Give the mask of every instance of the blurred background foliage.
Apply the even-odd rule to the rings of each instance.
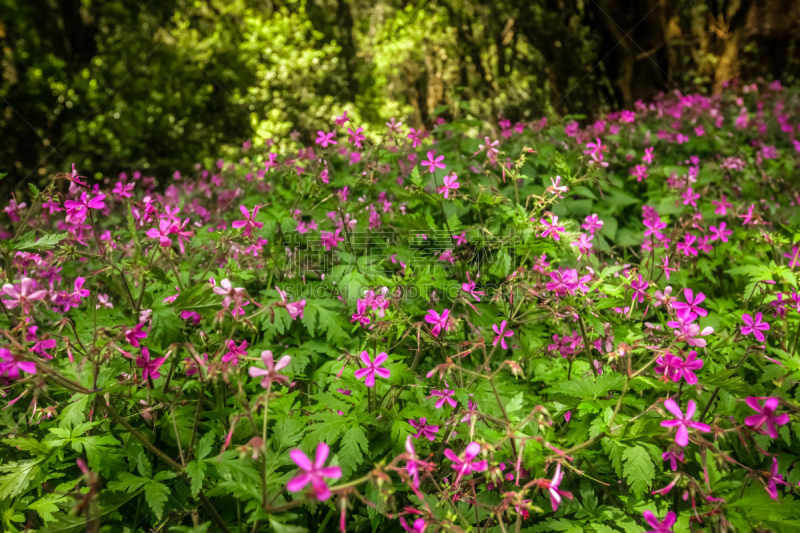
[[[384,122],[393,116],[416,128],[430,126],[435,112],[447,118],[474,116],[494,124],[503,117],[522,121],[550,115],[584,115],[588,120],[610,109],[633,108],[637,100],[651,100],[666,91],[713,93],[732,80],[778,79],[791,84],[800,71],[800,1],[783,0],[420,0],[0,0],[0,171],[8,172],[5,187],[68,169],[73,161],[85,174],[102,176],[135,169],[154,174],[190,169],[195,162],[248,139],[311,143],[318,129],[331,130],[331,118],[344,112],[370,132],[382,131]]]

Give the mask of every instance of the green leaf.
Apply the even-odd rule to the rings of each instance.
[[[622,477],[622,464],[623,456],[626,446],[610,438],[605,437],[601,441],[604,452],[608,455],[614,469],[618,477]]]
[[[71,429],[85,422],[86,420],[86,415],[85,411],[88,403],[88,396],[83,394],[78,393],[73,396],[73,399],[78,396],[78,399],[71,402],[61,411],[58,418],[60,427]]]
[[[646,493],[652,485],[653,480],[655,477],[655,467],[648,451],[643,446],[634,446],[626,449],[623,453],[624,468],[623,472],[632,492],[640,497]]]
[[[287,524],[280,523],[274,517],[269,517],[270,526],[275,533],[307,533],[308,529],[304,527]]]
[[[212,450],[215,439],[215,435],[212,433],[206,433],[200,440],[197,446],[195,453],[195,457],[200,460],[206,457]]]
[[[162,483],[154,481],[151,481],[144,486],[145,499],[148,505],[160,521],[163,512],[165,503],[166,503],[169,497],[169,489]]]
[[[118,509],[139,495],[141,489],[130,493],[103,490],[99,496],[99,513],[91,515],[103,522]],[[84,533],[87,529],[86,517],[83,515],[70,514],[66,515],[61,515],[56,523],[51,524],[42,529],[40,533]]]
[[[46,457],[39,457],[39,458],[20,461],[13,461],[0,466],[0,471],[10,472],[0,478],[0,500],[14,497],[24,492],[35,479],[41,468],[41,464],[45,461]]]
[[[345,472],[346,476],[355,471],[358,465],[362,463],[364,459],[362,451],[368,454],[368,442],[363,429],[360,426],[356,425],[346,431],[342,439],[339,453],[340,465]]]
[[[181,330],[183,324],[173,309],[160,303],[152,307],[152,320],[150,329],[148,333],[148,340],[163,348],[171,344],[181,341],[183,337]]]
[[[67,237],[67,233],[50,234],[40,237],[37,241],[35,232],[31,231],[24,234],[12,244],[12,250],[17,251],[42,250],[46,250],[54,248],[64,239]]]
[[[192,461],[186,465],[185,471],[190,480],[190,486],[193,497],[196,497],[202,489],[204,478],[205,480],[206,463],[196,461]]]

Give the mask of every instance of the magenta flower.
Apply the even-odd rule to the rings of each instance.
[[[468,282],[462,284],[462,290],[471,296],[477,301],[480,302],[480,297],[485,295],[485,291],[476,291],[476,285],[475,281],[470,280],[470,274],[471,273],[467,272],[467,278]]]
[[[597,214],[593,214],[586,217],[584,223],[581,227],[593,235],[603,227],[604,223]]]
[[[365,140],[365,136],[361,133],[365,130],[361,126],[354,131],[348,127],[349,140],[347,141],[353,144],[359,148],[363,148],[362,147],[361,141]]]
[[[139,339],[143,339],[147,337],[147,333],[142,330],[145,324],[141,323],[132,328],[127,329],[124,331],[124,335],[128,343],[135,347],[139,347],[140,345]]]
[[[778,473],[779,467],[776,457],[773,457],[773,463],[771,469],[770,475],[767,479],[766,489],[771,499],[776,500],[778,499],[777,485],[782,484],[788,486],[790,485],[783,480],[783,476]]]
[[[420,417],[419,422],[415,422],[412,418],[408,420],[409,424],[417,430],[417,433],[413,436],[416,440],[422,435],[430,441],[434,441],[437,433],[440,427],[435,425],[427,425],[427,417]]]
[[[300,470],[297,475],[287,483],[287,489],[292,492],[296,492],[301,490],[310,483],[315,497],[322,501],[327,500],[330,496],[330,490],[323,478],[329,478],[336,479],[341,478],[342,474],[340,467],[336,466],[325,467],[324,465],[329,453],[329,447],[325,442],[320,442],[317,447],[316,451],[316,455],[314,463],[299,449],[294,449],[290,451],[290,457],[298,466]]]
[[[430,150],[427,154],[427,160],[420,162],[421,166],[428,167],[429,173],[434,173],[437,168],[443,169],[447,167],[443,162],[445,158],[442,154],[442,156],[435,157],[435,152]],[[450,188],[456,188],[455,186]]]
[[[662,453],[662,461],[670,461],[670,466],[672,471],[677,471],[677,463],[680,462],[682,463],[684,460],[684,452],[675,450],[669,450],[666,452]]]
[[[439,193],[443,195],[444,198],[449,198],[449,192],[452,188],[452,190],[459,189],[460,185],[457,180],[458,180],[458,176],[454,173],[448,175],[443,178],[443,185],[438,190]],[[422,163],[424,166],[425,162]]]
[[[245,219],[232,222],[232,228],[245,228],[243,235],[248,237],[252,237],[252,230],[262,228],[264,224],[255,220],[256,215],[261,206],[255,205],[252,213],[252,215],[244,205],[240,205],[240,211]]]
[[[655,374],[663,375],[663,381],[670,380],[677,382],[680,380],[681,372],[681,366],[682,360],[678,357],[671,353],[666,353],[656,358],[656,365],[654,369]]]
[[[227,343],[228,352],[224,354],[222,358],[222,362],[226,363],[230,362],[234,365],[238,365],[238,360],[239,356],[247,357],[248,354],[247,349],[248,343],[245,339],[237,348],[235,341],[231,339]]]
[[[248,369],[248,372],[251,377],[262,377],[261,384],[262,388],[270,388],[272,383],[276,381],[284,385],[288,385],[289,378],[278,373],[282,369],[289,365],[291,361],[291,357],[287,355],[281,357],[277,363],[274,362],[272,353],[269,349],[261,352],[261,359],[267,369],[263,369],[253,366]]]
[[[555,241],[560,241],[560,233],[565,232],[565,227],[561,226],[558,226],[558,216],[552,215],[550,223],[545,219],[540,219],[540,223],[542,223],[546,228],[544,232],[542,233],[542,237],[547,237],[551,235]]]
[[[301,300],[293,302],[289,302],[287,293],[283,291],[278,287],[275,287],[281,298],[283,304],[279,306],[285,307],[292,320],[296,320],[298,318],[302,319],[304,315],[304,308],[306,305],[306,300]]]
[[[645,533],[672,533],[671,529],[676,521],[676,514],[671,511],[667,513],[662,523],[657,518],[651,511],[648,510],[643,513],[644,518],[653,530],[648,531]]]
[[[458,484],[460,480],[464,475],[468,475],[473,472],[480,472],[486,470],[488,464],[486,460],[476,461],[472,461],[477,457],[481,450],[481,445],[476,442],[472,442],[466,446],[463,459],[458,456],[450,449],[445,450],[444,454],[448,459],[454,463],[451,467],[458,472],[455,484]]]
[[[501,322],[500,328],[498,328],[496,324],[492,326],[493,330],[497,335],[491,345],[496,346],[499,341],[503,349],[508,349],[508,347],[505,339],[514,335],[514,332],[511,330],[506,330],[507,323],[506,319]]]
[[[157,379],[161,376],[158,370],[166,360],[166,357],[151,359],[151,358],[148,348],[144,347],[141,350],[141,354],[135,361],[138,367],[142,368],[142,374],[143,380],[147,381],[148,378]]]
[[[14,354],[6,348],[0,348],[0,376],[6,376],[11,379],[18,379],[20,376],[20,371],[30,374],[37,374],[36,366],[34,362],[24,360],[20,357]]]
[[[213,287],[213,292],[218,295],[224,296],[221,304],[224,308],[228,308],[232,300],[239,298],[239,295],[244,292],[245,288],[234,288],[230,280],[226,278],[221,280],[218,285]]]
[[[677,356],[679,367],[678,374],[684,378],[687,384],[692,385],[697,384],[698,379],[694,372],[702,368],[704,363],[702,359],[698,359],[696,351],[692,350],[686,355],[686,359],[684,360]]]
[[[434,396],[439,397],[435,404],[436,409],[442,408],[446,401],[452,408],[456,407],[457,403],[453,397],[454,391],[446,388],[440,391],[438,390],[432,390],[430,395]]]
[[[761,433],[765,433],[774,439],[778,438],[778,433],[776,427],[784,425],[789,422],[789,415],[786,413],[776,416],[775,413],[779,405],[780,399],[776,397],[761,398],[749,397],[744,400],[757,414],[749,416],[745,420],[746,425],[754,428]],[[758,399],[764,399],[763,407],[759,402]]]
[[[789,262],[789,267],[794,268],[800,265],[800,261],[798,258],[800,255],[800,247],[793,245],[791,253],[784,253],[783,256],[791,260]]]
[[[89,196],[86,192],[83,192],[79,200],[69,200],[65,201],[66,215],[65,221],[71,224],[78,225],[84,222],[88,213],[88,209],[103,209],[106,207],[104,201],[105,195],[100,194],[93,198]]]
[[[697,207],[696,201],[700,198],[700,194],[694,192],[692,187],[688,187],[682,194],[683,202],[684,205],[692,205],[693,207]]]
[[[327,148],[329,144],[339,144],[334,140],[335,132],[325,133],[321,131],[317,131],[318,136],[315,140],[315,144],[320,144],[322,147]]]
[[[24,314],[28,314],[32,311],[33,305],[31,302],[41,300],[47,295],[47,291],[43,290],[33,291],[37,283],[32,279],[23,276],[18,289],[15,285],[9,284],[3,285],[2,292],[13,300],[3,300],[3,303],[7,308],[12,309],[21,306]]]
[[[431,309],[424,318],[426,322],[433,325],[431,332],[437,338],[442,330],[443,328],[446,332],[450,330],[449,315],[450,311],[446,308],[440,316],[435,310]]]
[[[362,299],[357,301],[357,308],[356,313],[353,314],[351,318],[351,322],[357,322],[360,326],[365,327],[370,324],[370,319],[368,315],[367,306],[367,300]]]
[[[698,306],[706,299],[704,293],[698,293],[695,299],[692,289],[686,288],[683,292],[687,303],[677,302],[673,302],[672,305],[673,309],[679,310],[683,309],[687,309],[700,316],[707,316],[708,312]]]
[[[632,301],[636,303],[637,299],[639,303],[643,303],[647,296],[646,290],[649,286],[649,282],[644,280],[642,275],[639,273],[638,279],[631,282],[630,288],[632,289]]]
[[[560,490],[559,487],[565,474],[562,472],[560,463],[558,463],[553,478],[549,481],[545,481],[546,487],[550,496],[552,508],[554,512],[558,510],[559,505],[562,500],[562,496],[566,497],[569,499],[573,499],[573,495],[567,491]]]
[[[399,520],[403,528],[406,532],[413,533],[424,533],[426,528],[426,521],[422,518],[417,518],[410,527],[405,519],[402,516]]]
[[[689,400],[685,416],[675,401],[670,398],[664,402],[665,408],[677,418],[674,420],[666,420],[661,422],[661,427],[678,427],[675,440],[676,444],[683,447],[687,446],[689,442],[688,431],[690,428],[695,429],[701,432],[711,432],[710,426],[700,422],[695,422],[691,420],[696,412],[696,404],[693,400]]]
[[[34,342],[34,344],[29,351],[47,359],[51,359],[54,357],[45,351],[54,348],[58,345],[56,339],[38,339],[37,334],[38,326],[31,326],[28,329],[26,336],[26,342]]]
[[[695,241],[697,241],[697,237],[688,233],[684,235],[684,242],[677,243],[676,247],[678,251],[683,251],[685,256],[698,256],[698,250],[692,246]]]
[[[767,323],[762,321],[762,313],[758,312],[754,318],[749,314],[743,314],[742,319],[746,325],[741,327],[741,333],[744,335],[748,335],[752,333],[759,342],[765,342],[765,337],[762,331],[766,331],[770,329],[770,325]]]
[[[388,359],[388,355],[384,352],[379,353],[373,361],[370,357],[367,351],[363,351],[360,356],[361,361],[365,366],[365,368],[360,368],[355,371],[355,376],[357,380],[366,377],[365,384],[368,387],[374,387],[376,373],[380,378],[389,379],[391,372],[387,369],[380,366]]]
[[[726,195],[722,195],[720,200],[716,201],[712,200],[711,203],[716,206],[715,214],[722,215],[727,215],[727,209],[734,207],[731,203],[727,202],[727,198]]]
[[[148,229],[145,233],[150,239],[158,239],[161,247],[169,247],[172,245],[172,241],[169,235],[173,233],[174,225],[168,220],[161,219],[163,220],[159,220],[159,227]]]
[[[590,242],[593,240],[594,236],[590,234],[580,234],[578,241],[575,241],[570,244],[573,247],[577,247],[580,254],[589,254],[594,244]]]
[[[724,243],[729,241],[728,237],[733,234],[732,230],[726,229],[726,222],[722,221],[718,228],[714,226],[710,226],[709,228],[712,234],[711,239],[713,241],[720,240]]]

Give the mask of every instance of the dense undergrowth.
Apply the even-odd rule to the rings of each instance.
[[[5,531],[164,531],[185,532],[465,531],[480,532],[800,531],[798,393],[800,305],[795,272],[800,261],[798,102],[777,83],[727,92],[718,98],[672,95],[587,125],[576,116],[561,124],[458,121],[419,133],[392,120],[384,131],[367,131],[339,116],[314,144],[295,153],[245,143],[239,160],[198,163],[195,174],[151,177],[135,172],[93,184],[77,170],[56,176],[45,190],[20,191],[5,208],[1,380],[0,510]]]

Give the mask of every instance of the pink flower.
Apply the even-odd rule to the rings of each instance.
[[[357,301],[357,308],[356,313],[353,314],[351,318],[351,322],[357,322],[360,326],[365,327],[370,324],[370,319],[367,315],[367,301],[363,299]]]
[[[770,329],[770,325],[766,322],[762,322],[763,313],[757,312],[754,320],[751,315],[746,313],[741,316],[746,325],[741,327],[741,333],[744,335],[748,335],[752,333],[759,342],[765,342],[765,337],[762,331],[766,331]]]
[[[708,312],[698,306],[705,300],[705,295],[702,293],[698,293],[696,299],[692,290],[688,288],[683,291],[687,303],[677,302],[673,302],[672,305],[673,309],[679,310],[683,309],[687,309],[700,316],[707,316]]]
[[[416,440],[422,435],[430,441],[434,441],[437,433],[439,429],[439,426],[433,425],[427,425],[427,417],[420,417],[419,422],[415,422],[412,418],[408,420],[409,424],[417,430],[417,433],[413,436]]]
[[[287,299],[287,293],[283,291],[277,286],[275,288],[279,294],[286,309],[289,314],[291,319],[295,320],[298,318],[302,319],[304,315],[304,308],[306,305],[306,300],[301,300],[294,302],[289,302]]]
[[[710,426],[700,422],[695,422],[691,420],[695,414],[696,408],[696,404],[693,400],[689,400],[685,416],[675,401],[670,398],[664,402],[665,408],[676,417],[675,420],[666,420],[661,422],[661,427],[678,427],[675,440],[676,444],[683,447],[687,446],[689,442],[688,431],[690,428],[695,429],[701,432],[711,432]]]
[[[682,194],[683,202],[684,205],[692,205],[693,207],[697,207],[696,200],[700,199],[700,194],[694,192],[692,187],[688,187]]]
[[[354,131],[348,128],[349,139],[347,141],[353,144],[359,148],[362,148],[361,140],[362,142],[366,137],[361,133],[364,129],[363,127],[359,127]]]
[[[714,226],[710,226],[709,228],[712,234],[711,239],[713,241],[720,240],[724,243],[729,241],[728,237],[733,234],[732,230],[726,230],[726,222],[722,221],[718,228]]]
[[[150,238],[160,240],[160,247],[169,247],[173,244],[169,236],[173,231],[174,226],[169,220],[160,220],[158,229],[154,228],[149,229],[145,234]]]
[[[727,214],[727,209],[732,208],[734,204],[728,203],[726,195],[722,195],[720,200],[716,201],[712,200],[711,203],[716,206],[715,213],[719,215],[724,215],[723,216]]]
[[[253,366],[248,369],[248,372],[251,377],[263,377],[261,383],[262,388],[269,388],[274,380],[287,386],[289,382],[289,378],[278,373],[282,369],[289,365],[291,361],[291,357],[287,355],[281,357],[277,363],[274,362],[272,353],[269,349],[261,352],[262,361],[267,369],[263,369]]]
[[[256,215],[260,207],[259,205],[254,206],[252,215],[244,205],[240,205],[240,211],[245,219],[232,222],[232,228],[245,228],[243,235],[248,237],[252,237],[252,231],[254,228],[258,229],[262,228],[264,224],[255,220]]]
[[[494,331],[497,335],[491,345],[496,346],[499,341],[503,349],[508,349],[508,347],[505,339],[514,335],[514,332],[511,330],[505,330],[508,321],[504,320],[501,323],[499,330],[496,324],[492,326]]]
[[[789,484],[783,481],[783,476],[778,473],[779,467],[776,457],[773,457],[773,463],[771,469],[770,475],[767,482],[766,489],[771,499],[776,500],[778,499],[777,485],[781,484],[789,486]]]
[[[653,530],[648,531],[645,533],[672,533],[671,529],[676,520],[676,514],[671,511],[667,513],[662,523],[657,518],[651,511],[648,510],[643,513],[644,518]]]
[[[56,347],[57,343],[56,339],[38,339],[37,334],[38,326],[32,326],[28,328],[28,332],[26,335],[26,341],[35,343],[33,347],[30,348],[30,351],[48,359],[52,359],[54,357],[45,351]]]
[[[442,408],[446,401],[452,408],[456,408],[457,402],[453,398],[454,390],[444,389],[440,391],[436,390],[432,390],[430,395],[440,397],[435,404],[436,409]]]
[[[147,333],[143,331],[144,324],[140,323],[133,328],[125,329],[124,335],[126,339],[131,346],[138,347],[140,346],[139,339],[143,339],[147,337]]]
[[[643,276],[639,273],[638,279],[631,282],[630,287],[632,291],[632,301],[636,303],[637,299],[639,303],[643,303],[647,295],[646,290],[649,285],[648,281],[643,280]]]
[[[696,351],[692,350],[686,355],[686,359],[684,360],[677,356],[675,356],[679,365],[678,374],[683,377],[687,384],[692,385],[697,384],[698,379],[694,372],[702,368],[704,363],[702,359],[698,359]]]
[[[104,201],[105,195],[100,194],[93,198],[89,197],[86,192],[83,192],[79,201],[69,200],[65,201],[65,206],[67,214],[65,219],[67,223],[78,225],[82,223],[86,218],[88,213],[88,209],[104,209],[105,205]]]
[[[442,156],[435,157],[435,152],[430,150],[427,154],[427,160],[420,162],[421,166],[428,167],[429,173],[434,173],[437,168],[443,169],[447,167],[443,162],[445,158],[442,154]],[[458,188],[456,187],[450,187],[453,188]]]
[[[562,500],[562,495],[569,499],[573,499],[573,495],[569,492],[558,489],[564,477],[560,463],[558,463],[553,478],[549,481],[545,481],[546,488],[549,493],[551,501],[551,505],[554,512],[558,510],[559,505]]]
[[[586,217],[584,223],[581,227],[593,235],[603,227],[604,223],[597,214],[593,214]]]
[[[296,492],[301,490],[310,483],[315,497],[319,500],[323,501],[328,499],[331,493],[324,478],[331,478],[336,479],[341,478],[342,474],[340,467],[336,466],[326,467],[324,465],[329,453],[329,447],[325,442],[320,442],[317,447],[316,451],[316,455],[314,463],[299,449],[294,449],[290,451],[290,457],[298,466],[300,470],[297,475],[287,483],[287,489],[292,492]]]
[[[542,223],[546,228],[541,237],[547,237],[551,235],[555,241],[560,241],[560,233],[565,231],[565,227],[558,226],[558,216],[552,215],[550,223],[545,219],[540,219],[540,223]]]
[[[330,144],[339,144],[334,140],[335,132],[325,133],[321,131],[317,131],[318,136],[315,141],[315,143],[320,145],[325,148]]]
[[[239,298],[239,295],[246,289],[242,288],[234,288],[229,279],[226,278],[221,280],[218,286],[213,286],[213,292],[218,295],[224,296],[224,297],[221,303],[224,308],[228,308],[232,300]]]
[[[789,421],[789,415],[785,413],[777,416],[774,414],[779,405],[780,399],[776,397],[766,397],[762,408],[757,397],[749,397],[744,401],[758,414],[749,416],[745,420],[746,425],[754,428],[760,432],[765,433],[774,439],[778,438],[778,434],[776,426],[786,425]]]
[[[20,371],[30,374],[36,374],[36,366],[34,362],[26,361],[11,352],[5,348],[0,348],[0,376],[6,376],[11,379],[18,379],[20,376]]]
[[[474,458],[477,457],[481,450],[481,445],[476,442],[472,442],[466,446],[463,459],[458,456],[450,449],[445,450],[444,454],[449,460],[453,462],[452,468],[457,471],[458,474],[455,483],[456,485],[464,475],[468,475],[473,472],[480,472],[486,470],[488,464],[486,460],[478,461],[473,461]]]
[[[684,242],[676,245],[677,251],[683,251],[685,256],[698,256],[698,250],[692,246],[697,239],[697,237],[688,233],[684,235]]]
[[[443,195],[444,198],[449,198],[449,192],[452,188],[452,190],[459,189],[460,185],[457,180],[458,180],[457,174],[453,173],[448,175],[443,178],[443,185],[438,190],[439,193]],[[425,162],[422,163],[424,166]]]
[[[794,245],[790,253],[784,253],[783,256],[790,259],[789,264],[789,268],[794,268],[800,265],[800,261],[798,258],[800,255],[800,247]]]
[[[234,365],[238,365],[238,357],[242,356],[246,357],[248,355],[247,348],[248,344],[246,340],[244,341],[237,347],[235,341],[231,339],[227,343],[228,352],[224,354],[222,358],[222,362],[226,363],[230,362]]]
[[[417,146],[421,145],[422,139],[421,134],[423,133],[420,131],[415,131],[414,128],[409,128],[410,132],[407,137],[412,141],[412,148],[416,148]]]
[[[672,472],[677,471],[677,462],[684,462],[684,451],[670,450],[669,451],[662,453],[662,461],[670,461],[670,465]]]
[[[402,516],[399,520],[404,530],[409,533],[424,533],[426,528],[426,521],[422,518],[417,518],[410,527],[405,519]]]
[[[36,283],[32,278],[23,277],[18,288],[14,285],[10,284],[3,285],[2,290],[5,295],[11,297],[13,300],[3,300],[3,303],[7,308],[12,309],[21,306],[24,314],[29,314],[33,308],[32,302],[41,300],[47,295],[47,291],[43,290],[34,291]]]
[[[365,378],[365,385],[368,387],[374,387],[376,373],[380,378],[389,379],[391,372],[387,369],[380,366],[388,359],[388,355],[384,352],[379,353],[373,361],[370,357],[367,351],[363,351],[360,356],[361,361],[366,367],[355,370],[355,375],[356,379],[360,379]]]
[[[462,283],[462,290],[471,296],[477,301],[480,302],[480,296],[486,295],[484,291],[476,291],[476,282],[471,280],[470,279],[470,274],[471,273],[467,272],[467,283]]]
[[[142,368],[142,374],[143,380],[147,381],[148,378],[157,379],[161,376],[158,370],[163,364],[167,357],[152,359],[151,358],[148,348],[143,347],[141,350],[141,354],[135,361],[138,367]]]
[[[579,240],[571,243],[571,247],[577,247],[580,254],[589,254],[593,245],[591,242],[595,236],[584,234],[579,234]]]
[[[450,311],[446,308],[440,316],[435,310],[431,309],[424,318],[426,322],[433,325],[431,332],[437,338],[443,328],[446,332],[450,330],[449,315]]]

